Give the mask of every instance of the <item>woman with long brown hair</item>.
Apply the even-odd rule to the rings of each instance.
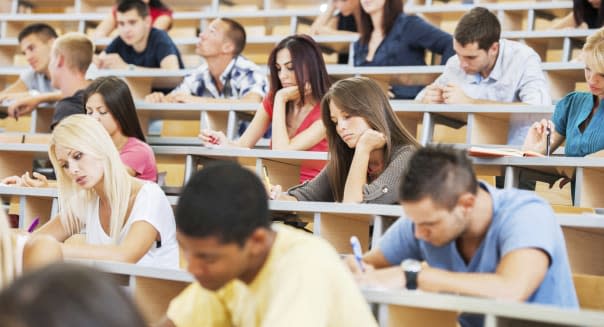
[[[307,35],[292,35],[282,40],[272,51],[269,57],[268,66],[270,73],[270,89],[269,93],[262,103],[263,109],[256,112],[250,124],[241,137],[236,141],[227,140],[226,136],[222,132],[210,130],[203,130],[199,136],[206,146],[216,145],[252,148],[268,129],[272,127],[271,148],[278,150],[295,150],[326,151],[325,129],[320,119],[320,102],[330,85],[329,78],[321,52],[315,41]],[[309,163],[300,167],[300,182],[311,179],[323,168]]]
[[[284,200],[355,202],[391,204],[398,202],[396,192],[408,159],[412,153],[419,145],[415,139],[404,127],[393,111],[386,96],[377,83],[368,78],[361,77],[341,80],[333,84],[321,102],[322,119],[325,126],[329,148],[329,161],[325,169],[311,181],[292,188],[286,194],[280,194],[279,187],[275,188],[271,197]]]

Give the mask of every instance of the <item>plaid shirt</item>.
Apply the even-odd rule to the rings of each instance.
[[[221,75],[220,80],[224,86],[222,94],[218,90],[209,71],[207,63],[202,64],[193,73],[186,76],[183,81],[173,92],[185,92],[196,96],[218,98],[232,98],[237,99],[242,97],[251,92],[257,93],[263,97],[266,95],[268,86],[266,75],[259,66],[244,57],[240,55],[232,60]]]

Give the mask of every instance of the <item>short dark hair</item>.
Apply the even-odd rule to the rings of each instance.
[[[139,16],[144,18],[148,16],[149,16],[149,9],[147,4],[140,0],[121,0],[118,5],[117,8],[117,12],[122,13],[124,13],[134,9],[136,10]]]
[[[105,77],[100,77],[96,79],[85,89],[83,102],[84,108],[88,100],[93,94],[98,94],[102,97],[105,104],[120,127],[121,131],[125,136],[138,138],[140,141],[146,142],[144,134],[137,115],[135,106],[132,95],[128,86],[124,81],[114,76],[109,76]]]
[[[478,190],[478,184],[472,163],[465,151],[455,149],[451,146],[434,145],[418,149],[411,157],[400,186],[399,195],[401,201],[418,201],[428,197],[437,205],[449,210],[455,207],[460,195],[467,192],[476,194]]]
[[[50,39],[56,39],[58,36],[54,28],[47,24],[43,23],[35,23],[37,24],[32,24],[25,27],[18,35],[18,42],[21,42],[25,38],[32,34],[36,34],[40,38],[46,41]]]
[[[501,34],[501,26],[496,16],[486,8],[480,7],[475,7],[464,15],[458,23],[454,33],[455,40],[463,46],[477,41],[479,49],[488,50],[494,43],[499,41]]]
[[[25,275],[18,279],[0,294],[0,326],[53,327],[77,327],[81,326],[100,327],[118,327],[125,326],[142,327],[147,325],[131,299],[110,276],[91,268],[74,264],[56,263]]]
[[[245,30],[241,24],[234,20],[229,18],[222,17],[220,20],[226,23],[229,27],[228,31],[226,31],[226,36],[234,43],[235,47],[234,52],[234,57],[242,53],[245,47],[246,43],[246,34]]]
[[[270,228],[270,219],[267,192],[261,181],[252,171],[232,162],[216,162],[209,164],[191,178],[185,187],[179,199],[176,211],[176,224],[178,231],[188,236],[200,238],[207,237],[216,237],[224,244],[234,242],[242,246],[257,228]]]

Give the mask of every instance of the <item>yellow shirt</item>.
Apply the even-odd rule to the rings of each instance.
[[[266,262],[252,283],[248,285],[238,280],[232,281],[216,292],[205,290],[196,282],[189,286],[171,302],[167,314],[168,318],[178,327],[231,326],[244,327],[280,327],[284,326],[343,327],[372,327],[377,325],[367,303],[360,292],[351,275],[333,248],[324,240],[286,226],[274,226],[277,233],[276,239]]]

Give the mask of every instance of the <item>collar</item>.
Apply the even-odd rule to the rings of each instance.
[[[220,78],[221,83],[225,84],[226,81],[231,78],[233,72],[236,67],[235,67],[237,60],[239,57],[239,55],[233,58],[226,67],[220,77]]]

